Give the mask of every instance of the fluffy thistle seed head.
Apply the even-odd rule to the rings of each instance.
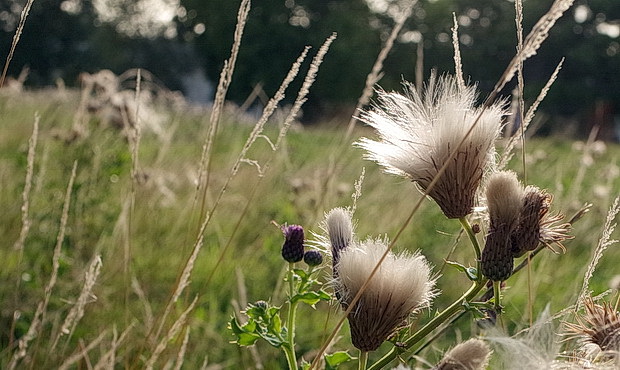
[[[426,260],[422,255],[394,254],[390,252],[371,280],[348,317],[353,345],[363,351],[374,351],[408,318],[410,314],[428,306],[434,295],[433,290],[435,282],[430,276],[430,268]],[[347,308],[368,278],[388,246],[386,240],[367,240],[342,251],[338,265],[338,276],[336,280],[336,289],[343,307]]]
[[[284,243],[282,247],[282,257],[287,261],[293,263],[298,262],[302,260],[304,255],[304,230],[302,226],[296,225],[285,225],[281,228],[285,238]]]
[[[350,244],[353,237],[353,227],[351,219],[351,213],[344,208],[335,208],[326,214],[325,226],[329,239],[331,247],[332,257],[334,268],[337,264],[339,259],[340,253]]]
[[[473,338],[459,344],[445,354],[441,362],[434,367],[433,370],[481,370],[486,368],[488,364],[490,356],[492,352],[487,343],[479,339]]]
[[[475,85],[461,89],[453,76],[446,75],[438,78],[433,74],[422,95],[418,94],[414,86],[407,84],[405,94],[378,91],[378,102],[372,110],[362,112],[359,119],[376,129],[380,137],[379,141],[363,138],[357,144],[368,152],[366,157],[385,167],[387,172],[407,177],[418,184],[423,190],[427,190],[434,178],[438,176],[441,168],[446,164],[446,169],[429,192],[429,196],[435,200],[448,218],[459,218],[471,213],[474,204],[475,194],[488,163],[492,160],[494,151],[494,141],[498,137],[504,112],[501,104],[495,104],[483,110],[474,106],[477,94]]]

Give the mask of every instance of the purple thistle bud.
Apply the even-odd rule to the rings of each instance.
[[[282,226],[282,231],[285,237],[285,240],[282,249],[282,257],[287,261],[292,263],[302,261],[304,254],[304,231],[302,226],[296,225],[285,226]]]
[[[308,265],[312,267],[317,266],[321,264],[323,260],[322,254],[319,251],[315,250],[310,250],[304,253],[304,262]]]

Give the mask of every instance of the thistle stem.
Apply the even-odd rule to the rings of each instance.
[[[359,353],[359,359],[358,366],[358,370],[366,370],[368,358],[368,353],[369,352],[360,350]]]
[[[467,234],[470,240],[476,255],[477,270],[479,274],[480,270],[481,250],[480,246],[476,237],[469,222],[466,217],[460,217],[459,220],[463,228]],[[481,275],[478,274],[478,279],[481,279]]]
[[[382,368],[389,364],[389,362],[395,359],[399,354],[408,350],[425,337],[440,325],[451,317],[460,310],[464,310],[463,302],[468,302],[485,286],[486,282],[485,280],[478,280],[458,299],[443,311],[437,315],[430,321],[400,345],[397,347],[393,347],[389,352],[376,362],[369,367],[368,370],[377,370]]]
[[[501,314],[502,310],[501,301],[501,281],[493,281],[494,301],[494,307],[497,314]]]
[[[297,303],[292,300],[295,294],[294,269],[294,263],[289,263],[288,274],[287,278],[289,290],[289,305],[287,319],[287,344],[282,347],[286,355],[288,365],[290,370],[297,369],[297,361],[295,351],[295,322]]]

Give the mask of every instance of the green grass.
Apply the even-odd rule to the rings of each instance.
[[[69,143],[57,138],[70,130],[79,97],[72,92],[65,99],[50,91],[0,96],[0,114],[3,126],[0,138],[0,233],[4,247],[0,249],[1,346],[0,367],[5,367],[15,349],[8,346],[27,331],[52,269],[52,255],[59,228],[64,195],[74,161],[78,167],[60,261],[59,280],[54,289],[40,336],[30,343],[33,367],[55,367],[106,330],[110,331],[100,346],[87,355],[93,363],[110,347],[114,331],[120,333],[133,322],[134,326],[116,353],[119,366],[142,367],[152,345],[144,341],[149,329],[147,310],[159,318],[175,285],[181,267],[192,248],[199,223],[198,210],[191,208],[208,114],[173,113],[171,120],[181,120],[167,149],[154,134],[144,131],[140,148],[140,168],[147,180],[135,187],[135,209],[130,215],[123,206],[131,199],[131,152],[127,140],[118,130],[100,125],[95,116],[88,121],[89,135]],[[270,167],[261,180],[255,167],[244,164],[222,198],[207,229],[190,286],[175,307],[170,324],[197,295],[198,307],[191,315],[189,344],[185,361],[186,368],[199,368],[204,360],[228,368],[252,368],[254,360],[248,351],[228,342],[233,339],[225,325],[239,303],[267,299],[279,304],[285,292],[279,289],[285,266],[280,256],[281,232],[271,222],[300,224],[316,233],[324,213],[334,207],[352,205],[353,185],[365,167],[366,173],[356,215],[358,236],[396,235],[420,194],[409,181],[386,175],[373,163],[362,160],[362,151],[343,141],[344,129],[323,125],[291,130],[282,149],[274,154],[260,138],[248,156],[262,164],[273,157]],[[617,164],[620,148],[610,143],[585,170],[582,183],[575,183],[583,153],[568,142],[551,139],[534,139],[526,144],[528,182],[547,189],[555,195],[553,209],[571,215],[585,202],[593,203],[592,211],[574,226],[575,239],[566,243],[567,253],[561,256],[545,251],[535,258],[530,272],[535,316],[548,304],[554,313],[575,302],[587,264],[600,236],[607,211],[620,186]],[[460,230],[458,222],[445,219],[433,201],[425,201],[398,241],[396,249],[421,250],[435,266],[442,266]],[[252,127],[226,116],[216,139],[207,203],[210,208]],[[57,350],[48,354],[49,346],[82,287],[84,272],[94,255],[102,255],[103,267],[95,287],[94,296],[71,338],[61,340]],[[303,307],[299,311],[298,354],[303,355],[317,349],[341,313],[334,305],[319,304],[316,311]],[[21,211],[28,146],[36,111],[41,117],[30,205],[31,226],[21,262],[12,247],[21,229]],[[505,325],[513,329],[528,325],[527,271],[507,281]],[[469,286],[463,275],[448,267],[442,273],[437,284],[443,293],[435,302],[432,311],[445,307]],[[613,247],[606,252],[590,284],[595,293],[603,292],[616,271],[620,251]],[[468,315],[421,355],[433,361],[460,335],[467,337],[474,329]],[[256,347],[265,368],[285,367],[284,356],[261,343]],[[460,240],[451,259],[468,265],[474,263],[467,240]],[[158,365],[174,360],[183,335],[170,342]],[[333,349],[351,349],[346,327]],[[124,273],[124,243],[131,245],[130,275]],[[128,284],[135,276],[145,294],[144,303]],[[518,153],[510,164],[522,177],[523,170]],[[273,139],[277,134],[277,122],[271,122],[265,133]],[[210,281],[217,259],[227,244],[231,244]],[[359,128],[354,136],[373,135],[369,130]]]

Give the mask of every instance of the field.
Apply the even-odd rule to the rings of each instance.
[[[3,128],[0,138],[0,229],[4,246],[1,250],[0,321],[2,327],[0,367],[6,368],[15,352],[18,340],[28,333],[39,304],[47,301],[35,335],[27,345],[24,365],[34,368],[113,366],[142,368],[163,345],[155,363],[157,368],[261,368],[286,367],[284,356],[261,341],[252,351],[230,343],[234,338],[227,328],[230,317],[258,299],[282,305],[287,297],[282,281],[288,267],[279,254],[284,236],[273,222],[303,225],[309,240],[322,233],[319,224],[330,208],[351,206],[356,183],[364,170],[361,195],[356,204],[356,235],[394,236],[404,223],[421,194],[409,181],[383,173],[376,164],[362,159],[363,151],[351,145],[358,137],[375,135],[360,125],[348,139],[344,121],[306,127],[294,125],[276,152],[260,137],[245,157],[258,162],[242,161],[238,174],[230,175],[257,118],[231,108],[226,111],[215,139],[206,197],[196,191],[203,146],[208,130],[208,110],[159,108],[165,119],[159,134],[144,127],[136,147],[130,132],[111,125],[98,114],[81,115],[81,135],[71,134],[81,105],[78,91],[51,91],[1,93],[0,106]],[[571,216],[586,203],[592,203],[591,211],[575,224],[563,255],[545,249],[532,260],[532,266],[508,280],[504,298],[505,310],[501,324],[512,334],[530,323],[529,311],[536,317],[548,306],[552,314],[574,305],[581,288],[587,266],[602,234],[607,213],[620,188],[619,147],[614,144],[573,142],[551,138],[530,138],[525,144],[525,175],[520,147],[509,166],[524,178],[555,195],[552,209]],[[444,266],[444,259],[474,264],[466,239],[459,237],[460,223],[445,218],[435,203],[425,199],[397,241],[396,250],[421,251],[432,263],[442,293],[420,317],[421,321],[447,306],[467,289],[468,280],[454,268]],[[337,304],[320,302],[315,310],[303,305],[298,313],[297,354],[310,361],[343,312]],[[446,349],[478,331],[467,314],[421,353],[420,368],[435,363]],[[194,246],[205,214],[211,215],[190,281],[162,323],[162,317]],[[589,285],[595,296],[607,290],[617,271],[620,252],[613,245],[600,260]],[[352,349],[346,324],[330,351]],[[275,143],[283,117],[269,120],[264,133]],[[331,265],[325,262],[319,279],[325,282],[330,279]],[[39,121],[36,148],[29,144],[35,121]],[[31,166],[28,159],[29,147],[34,150]],[[384,353],[392,345],[386,344],[377,352]],[[20,233],[24,233],[23,246],[19,246]],[[370,361],[381,356],[371,353]]]

